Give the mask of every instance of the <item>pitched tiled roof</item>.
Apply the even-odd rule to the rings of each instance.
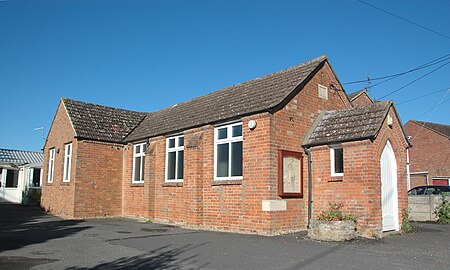
[[[120,109],[99,105],[77,101],[65,98],[61,98],[63,102],[73,125],[77,137],[96,140],[112,142],[121,142],[144,118],[148,114],[138,112]]]
[[[19,150],[1,149],[0,150],[0,163],[17,164],[42,164],[43,162],[44,157],[42,152],[36,152]]]
[[[450,139],[450,125],[439,124],[435,123],[419,121],[415,120],[410,120],[412,121],[419,125],[423,126],[440,134]]]
[[[383,101],[363,106],[340,110],[324,111],[311,129],[309,136],[306,136],[302,146],[311,146],[366,139],[375,137],[379,130],[387,114],[389,109],[392,105],[392,101]]]
[[[296,88],[303,83],[307,82],[307,78],[327,59],[324,55],[305,63],[255,79],[226,88],[176,105],[148,115],[136,129],[134,129],[130,135],[126,137],[125,141],[131,141],[145,138],[184,130],[185,129],[232,119],[259,112],[270,111],[290,97]]]
[[[356,92],[348,94],[347,95],[350,100],[351,101],[352,101],[356,98],[362,94],[366,92],[366,89],[361,89],[363,90],[360,90]]]

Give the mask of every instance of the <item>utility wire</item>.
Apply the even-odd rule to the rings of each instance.
[[[426,111],[414,117],[417,118],[421,116],[434,109],[435,108],[431,108]],[[439,106],[443,105],[448,102],[450,101],[450,99],[446,99],[448,100],[443,101]]]
[[[400,102],[395,105],[400,105],[406,103],[419,99],[425,97],[438,93],[445,91],[449,89],[450,89],[450,87],[449,87],[436,91],[420,96],[414,98],[401,102]]]
[[[435,111],[443,102],[446,96],[450,93],[450,89],[448,89],[444,96],[441,99],[436,106],[432,109],[433,111],[428,116],[426,120],[417,133],[412,138],[411,143],[418,135],[422,130],[427,122],[428,122],[429,118],[433,115]],[[450,99],[446,101],[444,102],[446,102],[450,100]]]
[[[427,76],[436,71],[449,64],[450,64],[450,61],[442,65],[437,68],[436,68],[429,72],[412,81],[393,91],[392,91],[385,95],[379,98],[382,99],[394,93],[399,91],[416,82]]]
[[[389,11],[383,9],[361,0],[356,0],[359,2],[371,7],[380,11],[388,14],[399,19],[407,22],[421,28],[425,30],[433,33],[448,39],[450,39],[450,36],[448,36],[446,35],[431,29],[427,27],[414,22],[408,19],[404,18]]]
[[[450,53],[445,55],[431,61],[416,67],[407,71],[402,72],[390,75],[388,75],[380,77],[367,79],[354,81],[343,83],[344,85],[360,83],[366,83],[369,81],[373,81],[398,77],[412,72],[426,68],[437,64],[450,59]],[[374,84],[373,86],[369,86],[371,87],[375,86]]]

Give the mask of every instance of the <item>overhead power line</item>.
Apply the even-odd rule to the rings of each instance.
[[[445,55],[431,61],[411,69],[406,71],[390,75],[388,75],[380,77],[361,80],[354,81],[343,83],[344,85],[360,83],[366,83],[369,81],[374,81],[384,79],[389,79],[398,77],[406,74],[426,68],[440,63],[444,61],[450,60],[450,53]],[[380,83],[370,86],[371,87],[382,83],[387,81],[389,80],[387,80]]]
[[[427,27],[414,22],[408,19],[402,17],[398,15],[386,10],[361,0],[357,0],[357,1],[373,8],[390,15],[399,19],[407,22],[411,24],[438,35],[447,39],[450,39],[450,36],[443,34]]]
[[[434,72],[449,64],[450,64],[450,61],[442,65],[437,68],[436,68],[429,72],[410,82],[395,90],[390,92],[387,94],[379,98],[382,99],[405,88],[410,85],[433,73]]]
[[[436,105],[435,107],[431,109],[433,111],[428,116],[425,122],[421,127],[417,133],[413,136],[411,143],[414,140],[424,127],[426,123],[429,119],[434,113],[439,106],[445,103],[450,100],[450,99],[449,99],[445,101],[444,100],[449,93],[450,93],[450,89],[448,89],[446,93],[444,95]],[[426,113],[431,110],[429,110],[421,114],[422,115]]]
[[[433,95],[437,93],[439,93],[447,90],[450,89],[450,87],[449,87],[436,91],[420,96],[410,99],[397,103],[396,104],[396,105],[400,105],[406,103],[422,98]]]

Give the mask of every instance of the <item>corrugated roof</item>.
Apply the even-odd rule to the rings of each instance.
[[[363,106],[339,110],[325,111],[318,119],[303,143],[303,146],[309,146],[322,145],[348,141],[358,140],[370,138],[374,138],[378,132],[387,114],[389,109],[392,105],[392,101],[383,101]]]
[[[0,163],[19,164],[42,164],[43,162],[44,156],[42,152],[25,151],[21,150],[0,149]]]
[[[450,139],[450,125],[439,124],[437,123],[426,122],[414,120],[410,120],[412,121],[431,130],[440,134]]]
[[[289,97],[299,85],[307,81],[307,78],[327,59],[326,56],[321,56],[308,62],[258,78],[229,87],[170,107],[154,113],[149,114],[125,139],[126,142],[137,140],[145,138],[184,130],[190,128],[224,121],[258,112],[268,111],[279,105]]]
[[[76,133],[77,137],[96,140],[112,142],[120,142],[143,120],[147,113],[138,112],[110,107],[89,103],[73,100],[66,98],[61,98],[64,104]]]

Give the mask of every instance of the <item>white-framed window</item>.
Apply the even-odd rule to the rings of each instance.
[[[330,149],[331,170],[331,175],[334,176],[343,176],[344,172],[344,168],[343,149],[341,146],[332,146]]]
[[[323,99],[328,99],[328,88],[326,86],[319,84],[318,85],[318,96]]]
[[[140,143],[133,146],[133,169],[132,182],[135,183],[140,183],[144,182],[144,173],[145,161],[146,143]]]
[[[63,178],[63,182],[70,182],[71,166],[72,147],[72,143],[69,143],[65,145],[64,156],[64,167]]]
[[[239,180],[243,178],[243,148],[242,123],[236,123],[232,124],[216,127],[214,131],[214,144],[215,148],[214,153],[214,175],[215,180]]]
[[[184,136],[180,135],[181,136],[177,136],[171,137],[166,139],[166,182],[182,182],[184,175]]]
[[[53,149],[49,149],[49,155],[48,172],[48,183],[52,183],[53,182],[54,172],[54,166],[55,152],[55,148],[51,148]]]

